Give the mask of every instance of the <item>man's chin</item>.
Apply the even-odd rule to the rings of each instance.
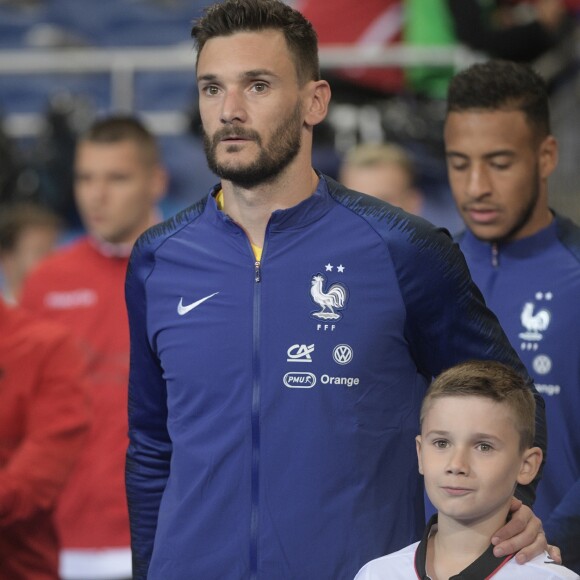
[[[267,176],[263,175],[263,172],[258,171],[250,165],[246,164],[228,164],[216,165],[212,170],[222,179],[244,187],[253,186],[257,185],[267,180]]]
[[[495,231],[483,230],[480,228],[470,228],[471,231],[476,238],[483,242],[491,244],[501,243],[505,240],[505,236],[500,232]]]
[[[115,245],[123,243],[123,236],[116,232],[106,231],[100,230],[93,230],[89,233],[93,236],[92,237],[104,243],[109,244]]]

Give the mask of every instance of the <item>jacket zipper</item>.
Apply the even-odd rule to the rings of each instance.
[[[250,580],[258,580],[258,555],[259,501],[260,449],[260,402],[261,398],[260,365],[260,333],[261,311],[261,282],[262,278],[261,265],[261,260],[254,260],[253,334],[253,371],[251,416],[252,442],[251,465],[251,505],[250,528]],[[266,248],[267,230],[261,257],[262,261]]]
[[[498,244],[496,243],[492,243],[491,248],[491,256],[492,266],[494,267],[498,267],[499,263],[499,253]]]

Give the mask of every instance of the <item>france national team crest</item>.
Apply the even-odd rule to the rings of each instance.
[[[518,337],[527,342],[522,344],[522,350],[536,350],[538,342],[542,340],[544,332],[548,329],[551,319],[551,314],[546,303],[551,301],[553,297],[552,292],[537,292],[534,299],[540,304],[538,305],[530,301],[524,304],[520,317],[521,324],[525,328],[524,332],[519,333]]]
[[[310,293],[313,301],[319,308],[318,310],[311,312],[311,317],[321,320],[329,320],[336,321],[341,319],[342,314],[339,312],[345,308],[348,300],[348,291],[346,286],[338,282],[332,284],[328,286],[326,276],[323,274],[319,273],[312,276]]]

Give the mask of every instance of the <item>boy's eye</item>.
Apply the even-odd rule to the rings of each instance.
[[[444,440],[435,440],[433,443],[436,448],[443,449],[447,447],[448,445],[448,441]]]
[[[493,448],[491,444],[487,443],[480,443],[478,446],[479,450],[483,452],[489,452],[493,450]]]

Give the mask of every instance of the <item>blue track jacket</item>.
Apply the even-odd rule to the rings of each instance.
[[[544,396],[549,431],[547,460],[533,510],[542,519],[549,542],[561,547],[565,564],[580,573],[580,545],[578,536],[580,527],[580,430],[578,423],[580,412],[580,228],[567,219],[557,215],[549,226],[531,236],[495,247],[474,237],[469,231],[459,239],[474,280],[483,293],[488,305],[497,315],[508,337],[533,378],[538,391]]]
[[[170,580],[351,580],[363,563],[419,540],[424,526],[423,488],[417,467],[414,436],[419,432],[419,406],[431,377],[462,359],[496,359],[526,371],[470,278],[463,256],[446,232],[374,198],[348,190],[322,175],[315,194],[291,209],[273,212],[267,228],[261,263],[256,262],[245,232],[217,207],[213,195],[145,233],[134,247],[127,275],[126,291],[131,333],[131,361],[129,407],[130,435],[126,477],[131,523],[135,579]],[[538,444],[546,447],[542,398],[538,396]],[[529,488],[519,491],[530,504],[535,493]]]

